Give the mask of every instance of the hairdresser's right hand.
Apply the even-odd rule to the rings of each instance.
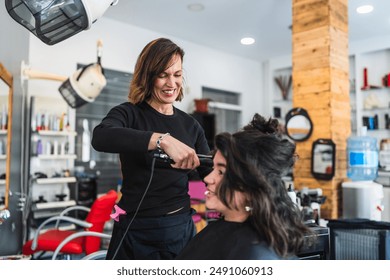
[[[170,135],[166,135],[161,142],[160,146],[164,151],[175,163],[170,166],[181,169],[193,169],[199,166],[200,162],[195,150]],[[156,140],[163,134],[157,133],[153,133],[149,145],[149,149],[157,149]]]

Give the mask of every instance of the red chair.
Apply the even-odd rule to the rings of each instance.
[[[38,228],[33,239],[29,240],[23,245],[22,252],[25,255],[33,255],[39,252],[40,254],[38,258],[42,256],[45,252],[54,252],[52,258],[55,259],[58,253],[63,254],[66,259],[71,259],[71,255],[89,255],[100,250],[100,244],[101,238],[110,238],[110,235],[104,234],[103,231],[105,223],[110,219],[110,215],[117,199],[118,195],[116,191],[110,189],[110,191],[96,199],[90,208],[82,206],[73,206],[66,209],[58,216],[51,217],[43,222]],[[74,210],[80,210],[89,211],[85,221],[66,216],[67,213]],[[61,221],[65,221],[84,228],[83,230],[61,230],[59,226]],[[48,223],[56,222],[55,228],[49,229],[42,233],[40,232],[48,226]]]

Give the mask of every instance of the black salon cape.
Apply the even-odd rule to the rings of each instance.
[[[265,242],[260,240],[258,236],[254,230],[248,222],[241,223],[235,222],[230,222],[221,220],[210,223],[192,239],[179,255],[176,259],[189,260],[272,260],[281,259],[271,248],[267,246]]]

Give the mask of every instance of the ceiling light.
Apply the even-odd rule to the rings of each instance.
[[[192,11],[196,12],[204,10],[205,6],[200,3],[192,3],[194,4],[190,4],[186,7],[191,11]]]
[[[246,45],[251,45],[255,43],[255,39],[250,37],[246,37],[241,39],[241,44]]]
[[[363,14],[372,12],[374,8],[373,7],[372,5],[363,5],[361,6],[360,6],[356,9],[357,13]]]

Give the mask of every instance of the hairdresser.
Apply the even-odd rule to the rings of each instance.
[[[204,181],[207,185],[206,198],[206,207],[218,211],[222,214],[222,218],[209,224],[195,236],[176,259],[239,259],[243,260],[260,259],[266,260],[283,259],[296,259],[298,252],[302,246],[306,234],[310,233],[310,229],[302,222],[301,213],[288,195],[282,177],[294,164],[295,145],[282,137],[278,129],[278,122],[275,118],[267,120],[256,113],[252,121],[240,131],[233,134],[225,133],[218,134],[215,139],[216,152],[213,161],[213,171],[205,177]]]
[[[123,180],[120,199],[112,216],[115,221],[106,259],[174,259],[177,255],[194,235],[195,231],[188,192],[188,175],[196,171],[202,179],[209,170],[200,166],[200,161],[197,154],[209,154],[209,148],[203,130],[197,121],[191,116],[175,107],[174,102],[183,100],[183,61],[184,51],[169,39],[159,38],[148,43],[141,52],[136,63],[128,97],[128,101],[112,108],[93,132],[92,145],[98,152],[119,153]],[[161,152],[167,154],[174,162],[165,162],[154,158],[153,155]]]

